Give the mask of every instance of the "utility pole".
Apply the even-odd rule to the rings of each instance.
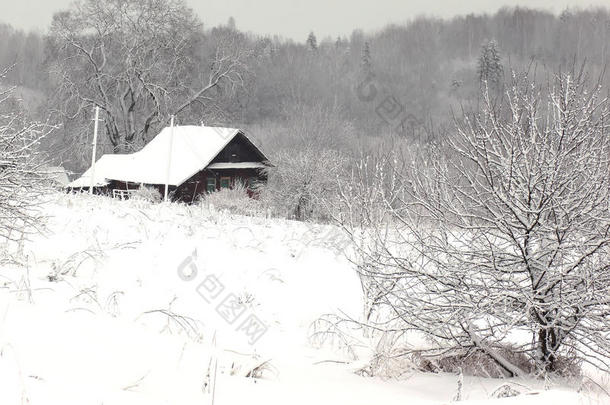
[[[90,183],[89,194],[93,194],[93,192],[95,181],[95,168],[96,158],[97,138],[98,130],[99,110],[99,106],[95,107],[94,131],[92,149],[92,155],[91,174]]]
[[[172,115],[171,118],[170,128],[169,151],[167,163],[166,181],[165,186],[164,201],[167,202],[168,200],[168,190],[170,178],[170,174],[172,155],[173,144],[174,130],[174,115]]]

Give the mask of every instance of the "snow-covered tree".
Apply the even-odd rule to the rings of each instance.
[[[37,228],[40,224],[40,215],[36,207],[41,203],[40,197],[45,187],[47,180],[39,147],[40,140],[49,133],[51,128],[47,125],[30,121],[23,112],[23,107],[13,95],[14,88],[9,87],[0,92],[0,238],[14,240],[22,240],[25,233]],[[0,75],[1,82],[8,70],[4,70]]]
[[[291,111],[291,119],[277,129],[276,138],[269,140],[281,148],[272,153],[270,159],[276,166],[268,171],[269,181],[262,191],[261,196],[277,215],[301,220],[326,219],[329,200],[337,198],[337,179],[344,176],[349,164],[349,154],[339,151],[347,149],[343,142],[350,143],[353,136],[353,129],[348,123],[335,117],[333,110],[321,106],[317,108],[299,108]],[[294,147],[283,147],[282,141],[298,145]],[[294,140],[286,139],[293,136]]]
[[[247,72],[247,61],[251,53],[243,37],[232,28],[220,29],[210,35],[204,37],[201,22],[183,0],[80,0],[73,3],[69,9],[55,14],[48,38],[48,59],[57,87],[55,106],[68,123],[75,125],[91,122],[90,110],[94,106],[101,107],[102,131],[116,153],[137,150],[168,123],[170,115],[184,116],[193,109],[200,112],[214,109],[219,103],[221,87],[225,92],[242,86]]]
[[[431,344],[420,353],[431,357],[476,351],[486,353],[508,375],[518,375],[533,370],[539,373],[560,371],[562,359],[578,357],[606,371],[610,370],[610,171],[609,105],[599,86],[588,88],[581,74],[558,74],[547,89],[522,78],[514,80],[500,109],[485,90],[482,111],[459,122],[455,133],[448,141],[448,147],[424,158],[413,157],[409,171],[396,167],[405,160],[390,156],[375,170],[367,170],[353,186],[343,188],[343,224],[360,247],[359,268],[372,287],[377,309],[386,316],[375,326],[422,333]],[[514,353],[527,354],[531,360],[529,371],[507,358],[507,346]],[[373,177],[376,187],[367,187]]]
[[[326,200],[336,196],[337,178],[344,172],[348,160],[339,152],[332,150],[326,150],[308,147],[300,150],[291,152],[283,151],[275,155],[274,160],[277,166],[269,171],[270,181],[263,193],[264,199],[282,216],[299,220],[321,219],[325,217]]]

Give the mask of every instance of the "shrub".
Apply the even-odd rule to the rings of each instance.
[[[160,203],[163,199],[161,194],[157,188],[151,187],[143,186],[138,189],[134,191],[131,197],[136,200],[140,200],[152,203]]]
[[[240,215],[257,216],[264,215],[264,209],[261,202],[249,196],[247,187],[242,182],[236,182],[232,188],[228,189],[223,189],[203,196],[200,200],[200,204],[202,204],[213,207],[219,210],[226,210],[232,213]]]

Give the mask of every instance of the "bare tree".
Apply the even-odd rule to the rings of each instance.
[[[10,87],[0,92],[0,237],[13,241],[21,241],[26,233],[40,226],[40,212],[37,208],[42,201],[40,197],[47,183],[43,167],[44,161],[39,149],[40,140],[49,133],[52,128],[47,125],[30,121],[23,112],[23,106],[12,95],[14,88]],[[0,81],[4,78],[9,69],[0,72]]]
[[[149,134],[165,124],[171,114],[184,114],[189,108],[214,102],[214,90],[221,86],[232,88],[242,83],[248,55],[239,36],[233,32],[211,41],[213,49],[204,55],[207,46],[201,24],[183,0],[82,0],[75,3],[70,10],[58,13],[54,17],[49,37],[51,60],[55,79],[60,83],[56,100],[59,111],[69,120],[88,120],[92,105],[101,106],[103,122],[108,139],[115,151],[127,151],[139,148]]]
[[[348,150],[350,142],[354,143],[353,129],[349,123],[337,118],[334,111],[322,106],[314,108],[298,108],[290,110],[290,120],[282,126],[265,129],[265,137],[268,142],[280,150],[273,151],[271,158],[276,167],[268,170],[268,184],[262,189],[262,197],[279,215],[300,220],[321,219],[329,219],[328,210],[338,195],[338,179],[344,176],[349,163],[349,157],[344,151]]]
[[[510,376],[528,373],[508,357],[506,348],[529,355],[533,369],[540,373],[557,371],[563,358],[575,355],[606,371],[610,370],[610,140],[608,134],[608,98],[602,97],[600,85],[587,88],[583,73],[561,74],[555,77],[547,90],[515,75],[503,107],[497,108],[486,90],[482,111],[459,122],[455,135],[448,140],[448,151],[417,159],[408,171],[397,168],[395,155],[383,161],[394,170],[362,170],[356,185],[343,188],[343,225],[359,245],[361,271],[372,287],[378,310],[385,316],[376,327],[420,333],[431,343],[420,352],[430,357],[475,351],[486,353]],[[379,186],[365,187],[372,182]]]
[[[322,219],[329,219],[327,202],[337,196],[337,181],[347,167],[347,158],[337,151],[320,149],[309,147],[301,150],[291,152],[283,151],[274,155],[275,168],[268,170],[269,182],[262,191],[262,199],[281,216],[299,220]]]

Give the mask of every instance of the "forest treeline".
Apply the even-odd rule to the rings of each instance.
[[[224,26],[202,29],[191,62],[186,64],[181,76],[198,78],[210,70],[210,58],[218,38],[231,32],[239,39],[240,47],[250,50],[239,78],[241,82],[230,91],[220,85],[206,97],[182,110],[177,122],[244,127],[250,130],[256,140],[271,153],[303,144],[314,144],[349,154],[379,142],[393,135],[422,143],[441,136],[452,127],[452,112],[477,102],[482,80],[500,85],[511,71],[535,70],[552,72],[585,62],[589,73],[596,77],[602,73],[609,60],[610,14],[607,9],[567,10],[558,15],[543,11],[524,8],[504,8],[493,14],[468,15],[447,19],[420,17],[402,25],[391,25],[370,34],[356,29],[349,37],[317,38],[314,32],[301,42],[241,32],[232,19]],[[5,78],[4,85],[15,85],[24,104],[35,118],[57,120],[58,128],[46,143],[51,157],[75,172],[81,172],[86,166],[91,130],[91,109],[80,110],[81,120],[58,115],[55,110],[60,101],[72,102],[69,97],[59,91],[61,78],[55,69],[61,52],[54,44],[53,32],[23,32],[3,23],[0,27],[0,66],[14,66]],[[105,137],[101,147],[106,152],[117,149]],[[143,132],[141,142],[145,142],[156,134]]]

